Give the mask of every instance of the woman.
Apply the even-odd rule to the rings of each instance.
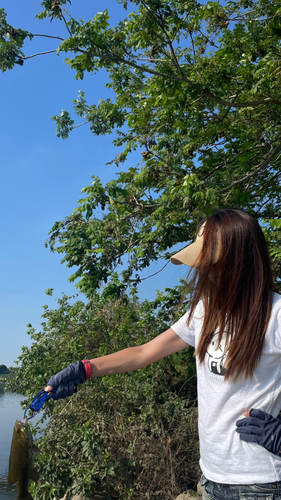
[[[72,395],[77,386],[92,377],[137,370],[192,345],[195,349],[197,367],[199,427],[203,498],[271,497],[279,494],[281,499],[281,459],[279,455],[281,440],[281,424],[276,417],[281,406],[281,297],[273,292],[273,283],[267,246],[261,228],[254,218],[241,210],[225,209],[209,217],[199,230],[196,241],[179,252],[170,259],[174,265],[186,264],[191,267],[190,280],[193,290],[190,310],[166,331],[144,345],[126,349],[100,358],[78,361],[50,379],[45,390],[56,389],[55,399]]]

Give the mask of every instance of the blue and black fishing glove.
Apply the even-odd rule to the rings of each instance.
[[[63,399],[69,396],[72,396],[75,391],[77,390],[77,386],[83,383],[91,377],[91,370],[90,363],[88,360],[78,361],[67,366],[66,368],[50,378],[47,385],[51,386],[57,391],[53,397],[54,400]]]
[[[269,414],[257,409],[251,409],[250,413],[250,417],[247,417],[236,422],[237,427],[236,430],[240,435],[240,439],[245,441],[259,444],[272,453],[280,457],[281,457],[281,419],[278,417],[276,418]]]

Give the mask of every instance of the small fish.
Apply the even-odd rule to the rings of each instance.
[[[27,417],[21,421],[16,421],[14,428],[9,461],[9,469],[8,480],[9,484],[13,484],[17,483],[18,491],[18,495],[17,500],[33,500],[33,498],[28,491],[29,487],[30,481],[37,481],[39,477],[38,472],[33,467],[33,457],[34,453],[38,453],[39,449],[34,445],[31,431],[29,427]]]

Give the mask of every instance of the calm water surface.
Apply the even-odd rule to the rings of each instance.
[[[0,500],[17,500],[17,492],[16,485],[12,486],[9,485],[7,479],[9,467],[9,457],[14,425],[16,420],[22,420],[24,412],[19,402],[26,398],[20,395],[9,392],[4,392],[4,384],[0,384]],[[39,419],[40,415],[33,418],[34,422]]]

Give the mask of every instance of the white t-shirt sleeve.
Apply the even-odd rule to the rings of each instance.
[[[194,347],[195,345],[195,333],[194,322],[194,318],[190,318],[192,319],[187,327],[187,320],[189,315],[189,311],[187,311],[176,323],[171,326],[171,327],[179,337],[183,340],[188,344]]]
[[[279,311],[277,315],[277,322],[276,343],[276,347],[279,348],[279,353],[281,350],[281,311]]]

